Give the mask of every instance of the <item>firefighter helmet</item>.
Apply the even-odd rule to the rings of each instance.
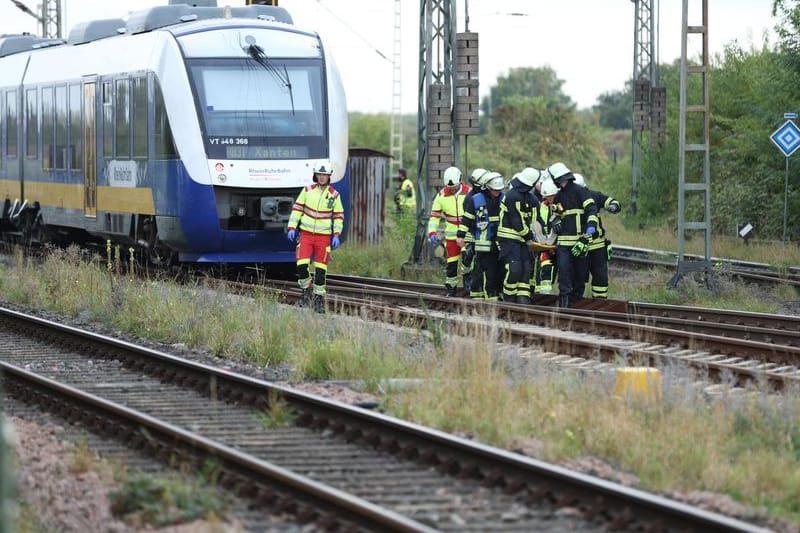
[[[324,174],[331,175],[333,172],[331,161],[327,160],[319,161],[312,171],[316,174]]]
[[[462,176],[461,170],[456,167],[452,166],[444,170],[443,178],[445,186],[450,187],[456,186],[460,183]]]
[[[558,162],[553,164],[547,169],[554,182],[558,183],[563,180],[575,180],[574,176],[568,168],[562,162]]]
[[[496,172],[491,172],[489,177],[486,181],[485,187],[491,191],[502,191],[505,187],[505,182],[501,174]]]
[[[473,170],[470,176],[470,181],[471,185],[476,186],[481,185],[481,179],[485,177],[489,172],[489,171],[483,168],[477,168]]]
[[[540,192],[543,197],[548,197],[557,194],[558,190],[557,186],[555,184],[552,179],[548,178],[542,181]]]
[[[584,178],[581,174],[577,173],[573,173],[575,183],[583,187],[587,187],[586,182]]]
[[[531,167],[522,168],[522,172],[519,173],[525,183],[531,182],[531,187],[537,184],[542,177],[542,171],[538,169]]]
[[[527,167],[520,172],[517,177],[522,184],[527,186],[532,187],[538,182],[541,177],[541,172],[536,169],[531,167]]]

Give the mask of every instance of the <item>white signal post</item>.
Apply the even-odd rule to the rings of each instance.
[[[783,230],[783,242],[786,243],[787,223],[788,189],[789,158],[800,146],[800,128],[792,121],[799,116],[794,112],[788,112],[783,114],[786,121],[769,137],[773,142],[785,156],[785,178],[784,201]]]

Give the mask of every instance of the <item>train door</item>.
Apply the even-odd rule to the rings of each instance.
[[[97,131],[96,124],[96,83],[94,81],[84,83],[83,90],[84,101],[83,112],[84,168],[84,213],[86,217],[96,217],[97,207],[97,180],[96,135]]]

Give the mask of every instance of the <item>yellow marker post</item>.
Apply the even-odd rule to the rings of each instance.
[[[637,398],[647,400],[659,400],[662,396],[662,378],[660,370],[655,368],[643,367],[624,367],[616,369],[615,395],[621,398]]]

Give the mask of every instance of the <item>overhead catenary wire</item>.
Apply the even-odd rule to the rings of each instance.
[[[323,4],[321,0],[317,0],[317,3],[323,8],[332,16],[336,19],[352,33],[360,39],[383,59],[392,64],[392,60],[388,58],[388,57],[353,28],[342,19],[338,16],[325,5]]]

